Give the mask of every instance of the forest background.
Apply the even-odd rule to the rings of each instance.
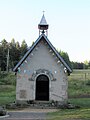
[[[31,46],[29,47],[26,42],[27,41],[23,40],[22,41],[21,45],[18,41],[16,43],[14,38],[10,41],[12,42],[7,42],[7,40],[3,39],[0,43],[0,71],[12,71],[15,66],[24,55],[28,50],[28,48],[29,50]],[[57,50],[58,52],[69,66],[73,69],[89,69],[90,67],[90,61],[87,61],[87,60],[83,62],[79,62],[71,61],[70,60],[68,53],[61,50]],[[35,42],[32,42],[32,46],[33,44]]]

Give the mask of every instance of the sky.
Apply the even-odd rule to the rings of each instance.
[[[48,34],[48,38],[53,45],[54,45],[56,49],[61,50],[68,53],[70,60],[76,62],[83,62],[86,60],[90,61],[90,0],[0,0],[0,42],[4,39],[6,39],[9,43],[14,37],[15,41],[19,41],[21,43],[25,38],[25,40],[29,47],[30,45],[31,47],[32,42],[36,40],[39,36],[38,24],[39,24],[43,14],[43,10],[45,11],[44,15],[45,15],[46,20],[49,25]]]

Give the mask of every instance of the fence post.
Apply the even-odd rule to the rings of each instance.
[[[86,72],[85,74],[85,82],[86,80]]]

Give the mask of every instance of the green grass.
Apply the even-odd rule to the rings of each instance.
[[[0,105],[4,105],[12,102],[15,101],[15,86],[13,85],[0,85]]]
[[[68,90],[69,98],[68,102],[70,102],[72,104],[80,106],[80,109],[61,109],[58,111],[53,113],[49,113],[48,115],[51,119],[52,120],[90,120],[90,70],[74,70],[72,74],[68,77]]]
[[[48,113],[48,117],[52,119],[50,120],[90,120],[90,98],[77,98],[75,99],[74,97],[73,99],[69,99],[69,102],[75,105],[77,105],[81,107],[82,108],[76,109],[60,109],[59,111],[51,113]]]
[[[86,96],[90,96],[90,85],[85,84],[89,81],[74,80],[69,80],[68,91],[69,97],[78,97],[83,96],[81,97]]]
[[[69,77],[69,79],[77,80],[81,80],[85,81],[86,80],[90,80],[90,69],[86,69],[88,70],[73,70],[73,71]]]
[[[11,72],[7,73],[8,72],[0,72],[0,85],[15,85],[16,83],[16,78],[15,73]]]
[[[81,97],[82,95],[82,97],[86,96],[86,97],[90,96],[90,70],[74,70],[72,74],[68,77],[68,91],[69,97]]]
[[[74,109],[70,110],[72,109],[67,109],[63,110],[63,109],[58,111],[58,112],[50,113],[49,112],[48,117],[52,119],[49,120],[90,120],[90,108],[85,108],[81,109]]]
[[[68,103],[69,102],[75,105],[78,105],[82,108],[78,109],[62,109],[58,111],[53,113],[49,113],[48,115],[51,119],[52,120],[90,120],[90,70],[74,70],[72,74],[68,77],[69,85],[68,91],[69,97]],[[15,80],[16,78],[14,74],[12,73],[7,74],[7,73],[2,74],[4,75],[0,74],[0,105],[4,105],[9,103],[15,101]]]
[[[90,108],[90,98],[72,98],[67,101],[70,102],[72,104],[80,106],[82,108]]]
[[[12,102],[15,101],[15,93],[16,95],[15,91],[16,77],[14,73],[10,72],[11,73],[4,72],[0,72],[0,105],[4,105]]]
[[[4,96],[5,97],[0,97],[0,105],[5,105],[11,103],[13,103],[15,101],[15,97],[13,96],[8,97]]]

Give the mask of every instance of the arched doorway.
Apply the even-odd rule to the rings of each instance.
[[[47,76],[43,74],[41,75],[39,75],[36,80],[36,100],[40,100],[47,101],[49,100],[49,80],[48,76]]]

